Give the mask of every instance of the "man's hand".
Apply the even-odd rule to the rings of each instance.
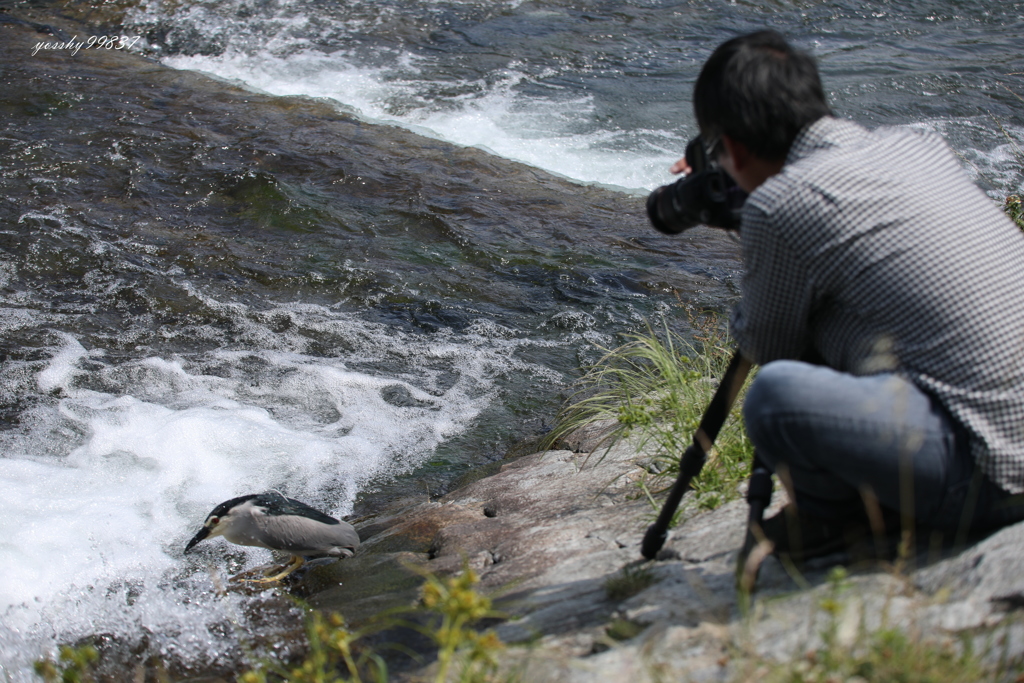
[[[670,167],[670,172],[674,174],[678,174],[682,173],[687,175],[691,172],[691,168],[688,164],[685,157],[683,157]]]

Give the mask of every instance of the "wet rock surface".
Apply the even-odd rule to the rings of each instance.
[[[654,512],[636,484],[648,474],[639,464],[644,458],[626,443],[592,454],[563,450],[537,453],[503,465],[500,471],[435,501],[426,501],[357,524],[368,536],[357,558],[318,571],[315,577],[344,585],[310,595],[317,607],[368,615],[385,604],[414,603],[419,581],[411,569],[393,569],[385,576],[404,576],[379,592],[373,586],[378,566],[398,568],[408,561],[439,574],[460,571],[465,562],[480,574],[482,590],[496,597],[496,606],[510,617],[496,628],[504,642],[521,645],[507,651],[508,663],[530,681],[691,680],[735,680],[746,655],[786,660],[819,647],[828,619],[821,602],[835,590],[827,578],[833,566],[846,563],[850,574],[840,594],[843,633],[869,632],[885,625],[946,644],[968,636],[983,657],[1002,657],[1011,662],[1024,656],[1024,628],[1019,617],[1024,591],[1018,568],[1024,553],[1024,526],[1009,527],[942,560],[924,551],[897,565],[879,563],[855,564],[843,554],[817,560],[795,573],[770,556],[763,564],[752,609],[743,610],[734,583],[735,560],[745,532],[746,504],[740,499],[711,512],[685,508],[683,523],[673,530],[659,561],[649,564],[650,585],[633,596],[612,600],[608,582],[641,565],[640,542]],[[362,580],[368,582],[365,594],[350,590]],[[777,491],[772,511],[785,502]]]

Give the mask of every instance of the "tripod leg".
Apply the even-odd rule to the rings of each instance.
[[[669,524],[684,494],[688,490],[691,480],[700,472],[717,435],[725,421],[751,367],[751,363],[737,350],[733,356],[724,376],[695,433],[691,444],[681,458],[679,475],[656,521],[650,526],[645,534],[641,548],[642,555],[648,559],[655,559],[667,538]]]
[[[754,591],[761,563],[771,551],[771,543],[766,539],[762,529],[764,511],[770,505],[773,485],[771,472],[755,454],[747,495],[749,510],[747,530],[744,543],[737,558],[736,575],[737,589],[749,594]]]

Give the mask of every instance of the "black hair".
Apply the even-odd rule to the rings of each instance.
[[[771,161],[784,160],[793,141],[803,128],[831,112],[825,97],[815,61],[809,54],[791,47],[782,35],[774,31],[765,30],[733,38],[720,45],[704,65],[694,87],[693,100],[697,121],[704,139],[713,143],[718,141],[723,133],[746,146],[755,155]]]

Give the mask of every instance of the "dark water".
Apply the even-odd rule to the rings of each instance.
[[[741,32],[773,27],[818,58],[827,90],[836,112],[868,125],[913,124],[939,130],[987,176],[987,185],[999,191],[1022,183],[1019,161],[1006,169],[1022,139],[1024,3],[993,0],[966,2],[687,2],[644,0],[581,3],[572,1],[425,2],[413,0],[254,2],[250,0],[183,4],[153,1],[130,13],[131,24],[147,41],[152,54],[173,65],[204,70],[274,93],[306,94],[330,98],[358,109],[363,115],[422,127],[455,142],[480,146],[574,178],[634,189],[650,189],[666,180],[666,170],[695,131],[689,101],[691,87],[701,64],[717,43]]]
[[[249,2],[103,5],[0,2],[0,561],[9,571],[0,592],[0,671],[13,680],[32,680],[27,665],[43,647],[100,631],[128,638],[147,632],[147,654],[220,662],[237,656],[237,638],[217,624],[240,623],[252,604],[237,596],[210,604],[210,570],[231,571],[268,560],[262,551],[234,552],[219,544],[199,558],[180,555],[185,542],[211,506],[234,495],[274,487],[344,516],[406,497],[438,494],[468,468],[499,458],[511,443],[544,431],[580,364],[662,314],[685,334],[688,311],[724,311],[737,295],[737,247],[727,236],[704,228],[670,239],[648,228],[641,203],[694,132],[688,91],[703,59],[720,39],[768,24],[817,54],[837,112],[868,124],[906,124],[943,132],[979,182],[996,197],[1019,188],[1023,176],[1017,150],[1024,137],[1022,3],[919,3],[910,8],[883,3]],[[109,32],[141,37],[133,54],[115,50],[34,49],[36,43]],[[165,65],[209,71],[215,79]]]

